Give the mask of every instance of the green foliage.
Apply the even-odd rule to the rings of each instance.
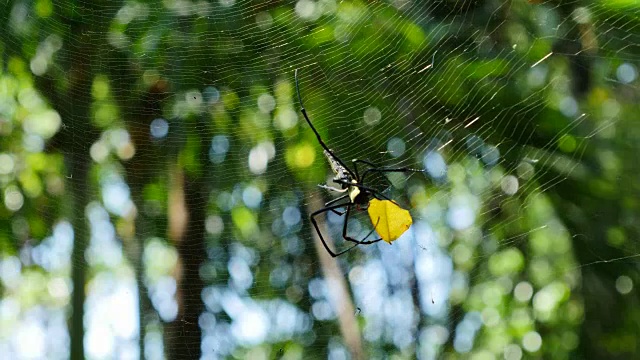
[[[85,357],[84,320],[81,310],[96,311],[99,301],[84,299],[82,288],[95,297],[110,283],[136,283],[141,348],[161,337],[168,357],[179,358],[186,344],[200,344],[201,324],[206,338],[223,330],[228,347],[215,356],[240,357],[326,358],[328,353],[356,347],[350,335],[363,340],[364,357],[431,358],[575,358],[638,356],[637,267],[640,208],[637,180],[638,126],[638,10],[633,1],[568,2],[502,1],[425,2],[299,1],[295,3],[139,1],[122,3],[38,0],[32,3],[8,2],[0,6],[0,49],[0,294],[21,307],[9,320],[0,319],[0,328],[14,328],[30,309],[43,305],[73,313],[71,357]],[[330,175],[323,150],[301,115],[293,84],[293,69],[299,68],[304,106],[323,139],[345,162],[357,157],[385,166],[427,167],[425,175],[370,176],[373,184],[411,210],[414,226],[389,247],[357,249],[331,265],[316,250],[308,217],[318,196],[321,204],[332,198],[314,188]],[[62,267],[41,259],[60,238],[68,241]],[[323,225],[337,247],[343,246],[341,227],[330,214]],[[371,221],[361,214],[349,228],[367,234]],[[340,299],[334,277],[343,269],[348,295]],[[337,311],[347,303],[359,308],[356,316]],[[619,74],[625,71],[636,75],[629,83]],[[13,335],[0,332],[0,342],[10,342]],[[196,345],[184,357],[197,356],[201,347]],[[345,331],[351,319],[356,331]],[[242,335],[254,331],[257,341]]]

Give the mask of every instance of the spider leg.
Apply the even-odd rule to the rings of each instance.
[[[349,183],[345,181],[336,180],[336,182],[341,183],[347,184],[350,186],[359,188],[367,191],[374,195],[374,197],[378,199],[387,200],[393,203],[399,207],[404,208],[394,200],[388,197],[377,190],[374,189],[357,183]]]
[[[373,164],[373,163],[366,160],[358,159],[353,159],[352,162],[354,165],[354,167],[356,163],[362,163],[367,165],[373,168],[377,168],[377,165]]]
[[[362,182],[360,178],[358,176],[358,169],[357,164],[360,163],[367,165],[372,168],[377,168],[379,167],[375,164],[367,160],[358,159],[356,158],[357,159],[352,159],[352,161],[357,179],[358,179],[358,182]],[[366,173],[369,170],[365,170],[365,175]]]
[[[332,151],[324,142],[321,137],[319,133],[312,123],[309,117],[303,104],[302,99],[300,92],[298,80],[298,69],[295,69],[294,73],[294,77],[296,89],[297,94],[301,109],[300,110],[304,117],[306,121],[316,136],[318,141],[324,150],[328,152],[336,161],[350,173],[350,175],[355,176],[352,172]]]
[[[346,194],[339,197],[329,201],[324,204],[325,206],[326,207],[335,203],[341,200],[348,198],[348,194]],[[344,215],[345,213],[345,211],[341,211],[334,209],[331,210],[331,211],[336,214],[340,216]]]
[[[352,159],[352,163],[354,168],[354,170],[356,177],[356,179],[359,183],[359,175],[358,168],[357,164],[361,162],[363,163],[367,163],[368,162],[363,160],[357,159]]]
[[[326,212],[331,211],[338,208],[343,206],[347,206],[347,213],[353,204],[352,203],[340,204],[325,207],[312,213],[310,216],[310,219],[323,245],[326,250],[332,257],[336,257],[341,255],[349,251],[361,243],[357,243],[350,247],[342,251],[335,253],[329,248],[323,236],[315,219],[316,216]]]
[[[360,241],[348,235],[347,234],[348,222],[350,214],[351,208],[351,206],[348,206],[346,211],[345,222],[344,220],[342,235],[344,239],[348,241],[353,242],[357,245],[364,244],[372,244],[382,240],[383,239],[378,239],[370,241],[365,241],[373,232],[375,230],[375,226],[364,239]],[[378,217],[378,221],[379,223],[379,219]],[[377,222],[376,225],[377,227]]]
[[[360,243],[363,244],[369,244],[377,242],[381,240],[381,239],[376,240],[369,242],[364,241],[371,235],[373,234],[373,233],[376,229],[379,223],[380,219],[380,217],[378,217],[378,219],[372,230],[366,235]]]
[[[395,203],[396,202],[373,188],[362,185],[359,183],[350,183],[343,180],[335,180],[336,182],[341,184],[345,184],[352,187],[357,187],[364,190],[368,191],[373,194],[376,195],[376,198],[380,198],[391,201]]]
[[[394,172],[401,172],[405,173],[410,172],[425,172],[421,169],[416,169],[404,167],[402,168],[379,168],[373,167],[375,168],[370,168],[365,170],[359,182],[363,182],[367,174],[371,172],[387,173]],[[377,198],[381,198],[389,200],[398,206],[401,207],[398,203],[376,190],[370,189],[369,191]],[[360,161],[368,164],[372,164],[363,160],[362,160]]]
[[[343,193],[349,190],[347,189],[340,189],[326,185],[322,184],[318,184],[317,186],[323,189],[336,192]]]
[[[422,172],[425,170],[419,169],[414,169],[405,167],[399,168],[395,168],[379,167],[375,164],[369,161],[360,159],[353,159],[352,162],[356,168],[356,175],[357,173],[357,163],[361,163],[369,166],[370,168],[364,171],[362,179],[358,182],[361,182],[365,175],[369,172]]]
[[[405,173],[410,172],[424,172],[424,170],[420,169],[414,169],[405,167],[401,168],[383,168],[371,167],[373,168],[366,169],[363,174],[361,179],[360,180],[361,184],[364,180],[367,174],[371,172],[387,173],[392,172],[401,172]]]

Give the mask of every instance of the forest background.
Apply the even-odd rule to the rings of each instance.
[[[153,1],[25,0],[0,3],[0,352],[16,359],[196,358],[283,359],[468,358],[623,359],[640,358],[639,264],[640,250],[639,120],[640,4],[635,0],[247,1]],[[301,95],[311,118],[324,140],[346,163],[357,157],[381,166],[420,168],[423,172],[372,177],[369,184],[411,211],[414,226],[393,244],[363,245],[335,259],[322,248],[307,216],[335,196],[319,186],[331,179],[330,168],[314,135],[301,115],[294,82],[294,69],[299,69]],[[335,249],[343,249],[342,216],[319,217],[322,234]],[[373,227],[364,212],[350,218],[348,232],[359,239]]]

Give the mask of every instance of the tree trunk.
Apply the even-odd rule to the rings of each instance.
[[[312,234],[315,248],[318,254],[323,274],[328,285],[330,300],[335,312],[337,313],[340,330],[347,348],[350,352],[353,359],[358,360],[365,359],[365,354],[363,350],[360,331],[356,318],[355,309],[344,274],[340,268],[337,259],[332,257],[324,248],[315,230],[311,227]],[[316,190],[310,197],[307,211],[310,213],[323,207],[322,197]],[[333,248],[333,242],[327,231],[325,231],[326,225],[323,217],[317,217],[318,225],[328,246]]]
[[[170,359],[200,359],[202,334],[198,321],[200,314],[205,310],[201,295],[204,288],[204,283],[200,276],[200,268],[207,259],[205,246],[206,230],[205,226],[206,214],[207,195],[205,183],[201,174],[191,173],[184,174],[180,171],[177,177],[183,179],[182,196],[183,204],[169,204],[179,208],[183,206],[186,211],[186,223],[179,229],[173,229],[174,238],[176,242],[179,258],[178,270],[176,277],[177,286],[176,295],[178,306],[178,316],[167,328],[165,338],[168,343],[168,354]],[[207,160],[203,152],[206,148],[199,150],[199,164],[205,164]],[[175,224],[182,222],[174,217],[170,222]],[[175,210],[169,210],[176,214]]]
[[[144,261],[143,261],[145,238],[154,235],[154,231],[160,231],[149,225],[149,219],[145,217],[143,192],[146,185],[154,181],[157,174],[166,169],[163,165],[163,158],[151,140],[149,130],[151,122],[155,119],[162,116],[162,101],[167,96],[168,86],[167,81],[159,80],[144,93],[137,102],[130,103],[126,101],[127,97],[134,90],[129,80],[136,76],[134,71],[121,71],[117,73],[112,73],[112,80],[118,87],[117,93],[124,93],[123,97],[118,95],[120,107],[126,112],[125,119],[130,136],[135,149],[135,156],[124,164],[127,179],[131,192],[131,196],[137,209],[135,221],[135,231],[132,239],[123,239],[125,251],[134,269],[135,273],[138,292],[139,328],[139,345],[140,358],[144,357],[144,342],[146,334],[146,316],[152,314],[153,310],[144,281]],[[130,112],[130,108],[135,110]]]
[[[90,228],[86,220],[85,209],[90,199],[89,171],[92,161],[89,152],[91,146],[97,138],[98,133],[91,124],[91,87],[93,79],[93,74],[90,61],[94,53],[87,49],[91,43],[90,39],[78,38],[69,45],[68,52],[71,65],[67,76],[70,80],[70,85],[65,97],[53,106],[59,111],[64,124],[61,135],[63,140],[57,144],[61,146],[60,152],[64,155],[66,170],[66,195],[72,204],[72,217],[71,222],[74,234],[74,245],[72,253],[72,281],[73,285],[72,304],[72,314],[70,323],[71,359],[84,359],[84,310],[87,263],[85,256],[90,236]]]
[[[90,230],[86,221],[85,208],[89,198],[88,189],[88,165],[82,155],[76,156],[69,154],[68,168],[70,174],[67,183],[67,196],[73,201],[73,217],[72,222],[74,237],[74,244],[72,254],[72,281],[73,285],[72,302],[72,314],[70,327],[71,351],[71,359],[84,359],[84,311],[86,276],[86,272],[88,265],[86,261],[85,254],[89,242]]]

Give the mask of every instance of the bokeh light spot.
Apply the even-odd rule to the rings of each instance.
[[[514,295],[517,300],[521,302],[525,302],[530,300],[533,295],[533,288],[531,284],[527,282],[520,282],[515,286],[514,291]]]
[[[522,340],[523,347],[526,351],[531,352],[535,352],[539,350],[542,344],[542,339],[540,335],[536,332],[535,331],[531,331],[524,335],[523,339]]]
[[[399,157],[405,153],[406,147],[405,143],[402,139],[395,137],[389,140],[387,144],[387,150],[393,158],[394,157]]]
[[[169,125],[167,121],[166,120],[161,118],[157,118],[152,121],[150,125],[150,132],[153,137],[157,139],[164,138],[168,133],[169,129]]]
[[[518,179],[514,176],[512,175],[508,175],[503,178],[501,182],[501,188],[504,193],[508,195],[513,195],[518,191],[519,185]]]
[[[364,112],[364,120],[367,125],[374,125],[378,123],[381,119],[381,115],[382,115],[379,109],[375,107],[368,107]]]
[[[637,72],[636,68],[632,65],[628,63],[623,63],[617,68],[616,73],[617,77],[619,81],[625,84],[628,84],[634,81],[637,77]]]
[[[617,277],[615,284],[617,291],[622,294],[629,294],[633,289],[633,282],[631,278],[625,275],[624,275]]]

